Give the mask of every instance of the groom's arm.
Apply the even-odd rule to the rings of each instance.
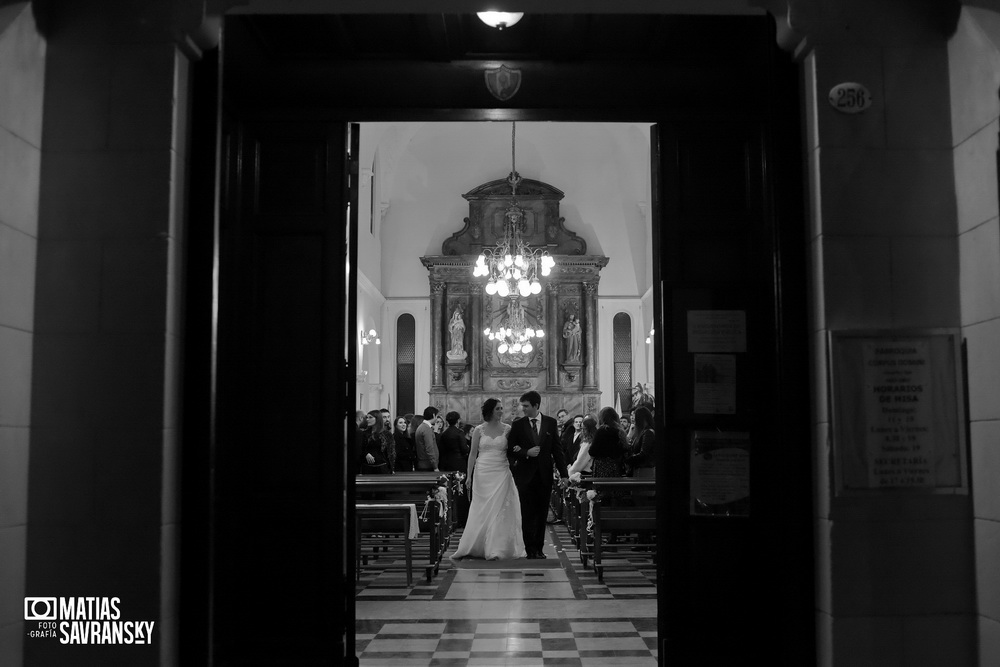
[[[521,429],[517,428],[516,420],[511,426],[508,436],[508,448],[507,452],[510,463],[527,458],[526,449],[521,441]]]

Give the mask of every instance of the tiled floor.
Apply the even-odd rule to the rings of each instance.
[[[468,561],[458,568],[446,558],[430,585],[418,576],[413,587],[407,587],[402,567],[363,572],[357,591],[356,645],[361,665],[407,666],[412,665],[656,665],[656,617],[655,564],[637,554],[624,569],[605,572],[605,583],[599,583],[592,567],[584,569],[564,527],[553,526],[546,547],[546,562],[521,560],[488,569],[470,569]]]

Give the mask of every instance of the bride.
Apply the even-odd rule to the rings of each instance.
[[[466,484],[471,487],[472,499],[466,526],[453,559],[468,557],[491,559],[523,558],[526,554],[522,531],[522,522],[518,492],[513,480],[507,457],[507,437],[511,427],[501,422],[504,408],[497,398],[489,398],[482,406],[484,423],[475,428],[472,440]]]

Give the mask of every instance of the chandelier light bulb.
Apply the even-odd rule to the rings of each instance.
[[[492,295],[496,294],[498,290],[495,282],[491,281],[486,285],[485,290],[487,294]]]
[[[497,294],[501,297],[507,297],[510,292],[509,287],[506,281],[500,281],[497,285]]]
[[[529,327],[525,332],[527,337],[531,338],[535,337],[535,330]]]
[[[538,295],[541,291],[541,284],[536,280],[530,284],[530,288],[531,294]]]
[[[510,254],[506,254],[504,258],[504,265],[508,267],[510,267],[513,263],[513,258]]]
[[[519,267],[524,267],[525,263],[523,255],[519,254],[515,256],[514,264]]]
[[[507,344],[503,341],[498,347],[498,353],[503,354],[507,352],[508,348]]]
[[[512,348],[512,350],[516,353],[521,351],[522,350],[522,346],[520,342],[515,342]]]
[[[541,329],[540,329],[536,331],[536,337],[539,338],[543,338],[544,336],[545,335],[543,330]]]
[[[518,290],[522,297],[528,297],[531,293],[531,288],[529,284],[526,280],[522,278],[518,283]]]
[[[523,275],[520,269],[514,269],[512,273],[512,278],[515,280],[519,281],[522,279],[522,275]]]
[[[533,347],[530,343],[528,343],[523,346],[522,351],[526,353],[530,353],[532,351]]]

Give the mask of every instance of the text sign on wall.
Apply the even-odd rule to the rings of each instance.
[[[935,479],[930,465],[933,460],[935,423],[932,402],[933,391],[930,373],[930,348],[926,340],[915,339],[899,343],[866,341],[862,350],[865,375],[866,450],[868,457],[869,487],[874,488],[897,487],[932,487]]]
[[[956,329],[889,332],[854,331],[832,332],[830,336],[830,370],[835,474],[838,494],[867,493],[889,490],[931,491],[938,493],[967,493],[965,437],[960,358],[960,334]]]
[[[690,473],[690,514],[697,516],[750,516],[750,455],[751,445],[749,432],[694,431],[691,438]]]

